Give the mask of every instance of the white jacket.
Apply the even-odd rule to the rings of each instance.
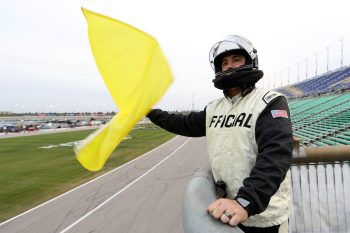
[[[227,187],[228,198],[235,198],[245,178],[250,176],[250,173],[255,164],[258,153],[258,148],[255,131],[257,120],[261,113],[272,100],[281,95],[280,93],[259,89],[255,89],[243,98],[239,98],[233,101],[225,97],[216,100],[209,104],[206,109],[206,133],[209,157],[215,181],[221,180],[225,182]],[[271,198],[266,210],[259,214],[250,216],[247,221],[242,223],[244,226],[259,227],[267,227],[280,224],[288,220],[291,188],[290,174],[289,169],[285,178],[278,190]]]

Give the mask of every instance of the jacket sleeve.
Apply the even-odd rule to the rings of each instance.
[[[198,112],[192,112],[188,115],[178,114],[171,114],[165,111],[159,109],[155,109],[150,111],[147,116],[153,123],[170,132],[184,136],[191,137],[198,137],[205,136],[206,112],[206,108],[202,111]]]
[[[249,201],[250,203],[247,208],[249,216],[261,213],[266,209],[272,196],[276,193],[280,185],[284,179],[291,164],[293,145],[293,139],[289,108],[286,99],[283,97],[278,97],[268,104],[258,118],[256,125],[256,140],[258,147],[258,152],[255,164],[251,171],[250,176],[243,180],[243,185],[239,190],[236,198],[240,197]],[[282,116],[273,118],[271,110],[285,110],[288,114],[288,118]]]

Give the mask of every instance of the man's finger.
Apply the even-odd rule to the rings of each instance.
[[[224,210],[220,204],[217,208],[216,207],[212,213],[212,216],[216,219],[220,219],[224,212]]]
[[[222,214],[220,220],[222,221],[220,222],[227,223],[231,220],[224,214]]]
[[[240,223],[242,219],[240,218],[242,217],[236,214],[234,215],[233,215],[229,222],[230,225],[232,226],[236,226]]]
[[[208,206],[208,209],[207,209],[210,214],[212,215],[214,210],[220,205],[220,202],[217,200],[213,202]]]

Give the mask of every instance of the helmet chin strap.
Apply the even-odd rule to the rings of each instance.
[[[242,67],[244,69],[234,70],[230,70],[222,72],[218,72],[215,77],[216,78],[212,80],[213,82],[215,87],[222,90],[226,90],[231,88],[238,87],[253,85],[264,76],[263,71],[259,70],[247,70]]]

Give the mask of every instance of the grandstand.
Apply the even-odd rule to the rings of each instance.
[[[332,72],[328,72],[319,76],[314,77],[307,80],[290,85],[279,88],[277,90],[288,97],[290,99],[301,98],[306,96],[315,95],[320,95],[335,92],[342,92],[350,89],[350,65],[345,67],[341,68]]]
[[[323,146],[350,145],[350,67],[344,67],[333,72],[329,72],[320,76],[309,79],[298,83],[276,89],[288,97],[294,136],[301,139],[301,146]]]

